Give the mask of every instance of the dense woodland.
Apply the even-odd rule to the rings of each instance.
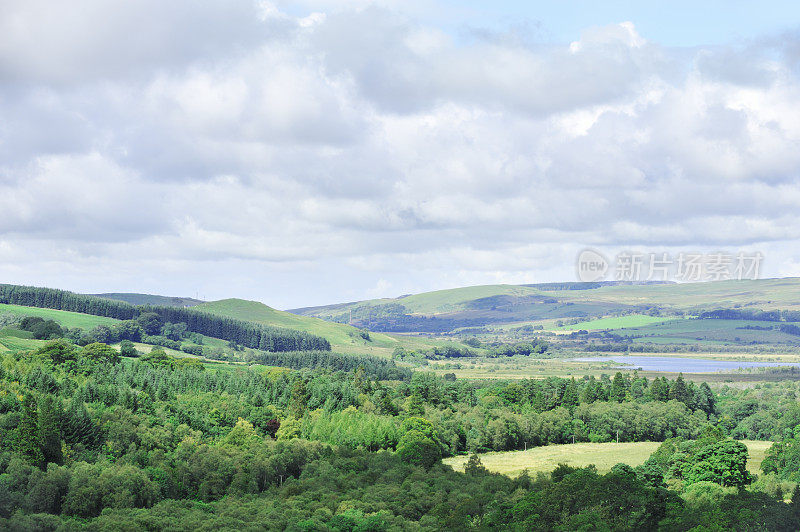
[[[797,405],[798,384],[790,381],[743,389],[725,386],[719,389],[677,378],[646,379],[635,372],[594,377],[480,381],[410,370],[390,360],[320,351],[241,351],[235,363],[205,364],[195,357],[172,358],[159,346],[203,349],[202,340],[185,322],[166,321],[160,313],[140,310],[136,317],[86,331],[62,328],[53,321],[30,317],[2,317],[4,328],[50,341],[35,351],[0,354],[0,528],[15,530],[94,530],[143,529],[436,530],[462,528],[493,530],[797,530],[800,525],[800,409]],[[513,479],[486,471],[476,453],[572,442],[655,441],[664,443],[641,467],[617,465],[609,473],[560,466],[551,473]],[[739,438],[776,440],[756,478],[746,470],[747,453]],[[549,356],[547,343],[479,346],[493,356]],[[442,457],[471,454],[463,474],[441,463]],[[133,341],[156,344],[142,352]],[[444,359],[447,353],[428,353]]]
[[[537,530],[577,530],[585,525],[614,530],[679,530],[750,523],[751,529],[792,530],[798,527],[798,512],[781,483],[796,478],[797,449],[794,418],[778,417],[767,436],[788,435],[764,464],[770,484],[747,475],[741,445],[727,436],[748,431],[756,418],[769,416],[748,392],[725,391],[720,395],[680,378],[651,380],[619,373],[612,377],[501,382],[461,381],[397,368],[392,362],[365,357],[351,358],[326,352],[264,353],[253,364],[207,367],[194,359],[174,359],[155,347],[151,353],[127,352],[127,358],[99,341],[82,346],[62,337],[33,352],[4,355],[0,363],[0,527],[14,529],[180,529],[239,528],[311,530],[403,530],[463,528]],[[512,479],[487,472],[474,455],[460,474],[439,462],[447,455],[572,441],[651,440],[666,442],[643,467],[616,466],[610,473],[560,467],[550,475]],[[778,411],[795,389],[762,389]]]

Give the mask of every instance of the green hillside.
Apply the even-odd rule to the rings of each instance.
[[[506,295],[514,297],[520,297],[535,294],[543,294],[540,290],[531,287],[510,285],[485,285],[436,291],[418,294],[405,297],[400,300],[401,304],[414,313],[425,314],[437,314],[462,311],[469,309],[468,304],[473,301],[490,297]]]
[[[668,314],[677,311],[690,314],[721,308],[741,308],[795,310],[800,309],[800,278],[773,279],[676,284],[602,285],[586,285],[582,290],[580,283],[573,283],[564,289],[557,285],[488,285],[442,290],[406,296],[291,310],[294,314],[317,317],[341,323],[352,319],[354,324],[376,330],[411,332],[416,331],[447,332],[462,328],[545,321],[567,318],[598,318],[628,314],[643,314],[656,308]]]
[[[656,285],[608,286],[593,290],[579,291],[558,291],[549,293],[561,300],[574,302],[581,301],[609,302],[626,305],[657,304],[661,306],[683,309],[710,309],[723,307],[748,306],[763,309],[800,309],[800,278],[771,279]]]
[[[272,326],[288,328],[307,332],[324,337],[330,342],[333,350],[344,353],[369,354],[388,357],[398,346],[410,349],[428,349],[432,347],[446,345],[452,343],[447,341],[370,332],[368,340],[361,336],[362,330],[349,325],[331,322],[312,317],[297,315],[288,312],[277,310],[259,302],[239,299],[227,299],[200,304],[195,309],[223,316],[250,321]]]
[[[228,299],[219,301],[203,303],[194,307],[198,310],[222,316],[249,321],[265,325],[305,332],[326,338],[331,344],[334,350],[342,353],[365,354],[387,357],[398,347],[417,351],[450,345],[454,343],[444,340],[402,336],[371,332],[367,334],[360,329],[344,324],[334,323],[311,317],[301,316],[277,310],[259,302],[236,299]],[[113,325],[118,319],[75,312],[18,305],[0,304],[0,315],[10,314],[17,318],[28,316],[34,316],[53,320],[63,327],[84,329],[88,331],[100,325]],[[15,351],[38,347],[44,342],[5,334],[0,339],[0,351]],[[228,345],[224,340],[206,337],[205,344],[212,347],[222,347]],[[462,344],[456,343],[460,347],[466,347]],[[147,296],[160,298],[163,296]]]
[[[340,314],[345,310],[367,306],[376,307],[393,303],[400,304],[412,313],[431,315],[460,311],[466,309],[469,302],[483,298],[505,295],[516,297],[534,294],[544,294],[544,292],[531,287],[512,285],[481,285],[428,292],[394,298],[386,298],[342,304],[294,309],[289,312],[307,315],[318,315],[322,316]]]
[[[111,318],[91,315],[73,312],[50,309],[6,304],[0,304],[0,315],[5,314],[12,314],[17,317],[33,316],[56,321],[61,327],[78,328],[89,330],[99,325],[111,325],[117,322],[118,320]]]

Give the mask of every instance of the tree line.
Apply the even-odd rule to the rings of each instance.
[[[796,322],[800,321],[800,311],[790,310],[767,310],[755,309],[727,308],[701,312],[697,318],[704,319],[748,320],[757,321],[780,322]]]
[[[716,414],[716,396],[705,381],[699,385],[683,379],[682,374],[672,380],[662,377],[657,377],[650,381],[645,377],[617,372],[612,379],[604,373],[599,379],[593,376],[586,376],[580,379],[551,377],[544,379],[528,379],[506,384],[499,384],[487,387],[483,393],[497,396],[510,404],[531,405],[537,411],[546,411],[561,406],[571,409],[581,404],[590,404],[596,402],[646,402],[655,401],[666,402],[672,400],[682,403],[691,411],[699,410],[708,415]]]
[[[397,366],[394,361],[363,355],[349,354],[345,355],[329,351],[303,351],[301,352],[282,352],[278,353],[260,352],[251,352],[245,355],[244,360],[249,363],[285,367],[295,369],[322,369],[348,372],[361,368],[372,378],[376,380],[411,380],[411,370]]]

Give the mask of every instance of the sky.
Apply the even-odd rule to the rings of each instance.
[[[141,292],[217,299],[240,296],[285,309],[479,284],[575,281],[575,257],[587,247],[609,256],[621,252],[761,252],[764,257],[762,276],[800,276],[800,5],[794,2],[693,1],[656,2],[317,1],[141,1],[85,0],[74,3],[0,0],[0,282],[54,287],[81,292]]]

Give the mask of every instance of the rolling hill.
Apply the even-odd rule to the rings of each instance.
[[[371,330],[401,332],[423,331],[432,332],[448,332],[459,328],[571,318],[594,318],[630,313],[641,313],[657,309],[669,312],[678,311],[689,314],[721,308],[743,308],[800,310],[800,278],[773,279],[675,284],[555,283],[536,285],[488,285],[442,290],[405,296],[289,310],[298,315],[316,317],[341,323],[348,322]]]
[[[46,320],[54,320],[62,327],[90,329],[99,325],[112,325],[118,321],[117,319],[106,317],[46,308],[41,308],[4,304],[0,304],[0,315],[5,314],[9,314],[19,318],[27,316],[39,317]]]
[[[134,319],[143,312],[155,312],[164,323],[187,323],[188,331],[202,335],[217,347],[226,346],[229,340],[241,346],[279,351],[330,349],[346,354],[374,355],[388,357],[399,347],[415,351],[428,350],[438,347],[467,348],[463,343],[446,340],[396,336],[369,332],[349,325],[329,322],[312,317],[300,316],[274,309],[260,302],[232,299],[209,302],[144,294],[120,293],[97,295],[78,294],[57,289],[16,285],[0,284],[0,312],[16,317],[37,316],[55,320],[63,326],[89,330],[99,325],[111,325],[120,320]],[[17,338],[9,341],[32,341],[26,338]],[[180,303],[191,303],[190,309]],[[155,305],[169,301],[170,305]],[[148,305],[134,305],[131,301]]]
[[[706,342],[710,345],[800,345],[798,329],[788,330],[789,325],[800,327],[800,313],[789,319],[784,317],[780,323],[749,322],[746,316],[732,321],[687,319],[706,311],[718,309],[749,310],[800,310],[800,278],[682,284],[554,283],[534,285],[486,285],[443,290],[399,297],[281,311],[255,301],[228,299],[210,302],[146,294],[118,293],[79,297],[91,302],[96,296],[118,305],[143,304],[160,305],[162,314],[199,312],[323,337],[336,352],[388,356],[398,347],[417,351],[452,345],[463,348],[465,344],[446,338],[430,338],[431,334],[463,333],[480,335],[485,341],[512,340],[519,337],[514,331],[525,327],[535,336],[537,330],[560,332],[600,331],[601,341],[683,344]],[[84,317],[86,329],[107,318]],[[49,302],[45,299],[36,306],[56,306],[56,300]],[[102,304],[99,314],[114,315]],[[53,310],[30,311],[34,315]]]
[[[216,315],[254,322],[275,327],[279,327],[308,332],[325,338],[330,342],[333,351],[355,354],[369,354],[379,356],[389,356],[398,346],[413,350],[424,349],[456,343],[441,340],[403,336],[371,332],[363,338],[361,329],[345,324],[327,321],[314,317],[299,315],[275,309],[260,302],[240,299],[226,299],[217,301],[203,303],[196,306],[195,310],[212,313]],[[461,348],[463,344],[457,343]]]

